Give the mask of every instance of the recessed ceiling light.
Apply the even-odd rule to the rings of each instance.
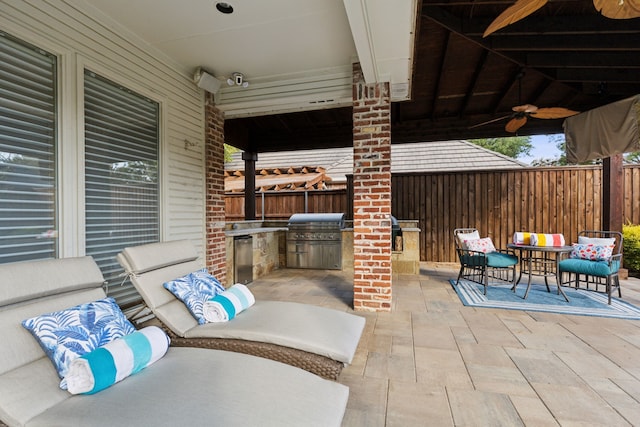
[[[220,12],[224,14],[229,14],[233,13],[233,8],[229,3],[223,2],[217,2],[216,5],[216,9]]]

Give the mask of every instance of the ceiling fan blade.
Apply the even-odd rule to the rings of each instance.
[[[560,107],[554,107],[550,108],[540,108],[536,111],[531,113],[531,116],[536,118],[543,119],[553,119],[564,118],[579,114],[579,112]]]
[[[506,124],[505,129],[508,132],[514,133],[519,129],[526,124],[527,120],[527,116],[519,116],[513,118]]]
[[[489,124],[512,117],[511,113],[510,115],[508,115],[497,118],[487,121],[468,127],[468,129],[471,129],[483,126]]]
[[[594,7],[604,16],[613,19],[628,19],[640,17],[640,0],[593,0]]]
[[[534,113],[538,111],[538,107],[534,105],[530,104],[525,104],[523,105],[515,106],[511,109],[515,112]]]
[[[522,19],[539,9],[546,4],[548,0],[518,0],[515,4],[511,6],[504,11],[488,26],[482,37],[486,37],[492,33],[504,27]]]

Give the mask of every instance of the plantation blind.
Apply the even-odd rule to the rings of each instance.
[[[16,41],[0,32],[0,263],[4,263],[37,259],[55,258],[57,254],[56,181],[56,57],[41,50]]]
[[[121,307],[126,308],[139,304],[141,299],[129,281],[123,282],[122,270],[115,257],[124,247],[159,241],[159,213],[158,153],[159,137],[159,104],[85,70],[85,197],[86,253],[96,260],[108,284],[107,293],[115,298]]]

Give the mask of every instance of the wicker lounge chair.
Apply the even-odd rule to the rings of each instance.
[[[0,399],[0,423],[13,427],[99,427],[143,425],[162,427],[208,425],[243,426],[341,426],[348,396],[348,388],[341,384],[323,379],[306,371],[262,358],[226,351],[170,347],[164,357],[141,371],[93,395],[73,395],[59,387],[60,379],[53,365],[38,343],[21,324],[22,320],[104,298],[103,277],[92,258],[82,257],[17,263],[0,265]]]
[[[130,276],[132,282],[156,317],[157,321],[172,338],[172,345],[235,351],[267,358],[295,366],[329,379],[337,379],[344,365],[352,362],[366,319],[357,315],[307,304],[275,301],[256,301],[255,305],[231,321],[223,323],[210,323],[199,325],[184,304],[163,287],[164,283],[194,271],[202,267],[195,249],[190,242],[182,240],[150,244],[127,248],[118,255],[118,260]]]

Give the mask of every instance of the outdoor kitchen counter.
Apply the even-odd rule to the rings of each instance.
[[[257,228],[234,229],[225,231],[225,236],[230,237],[242,236],[247,235],[251,235],[259,233],[280,232],[280,231],[285,232],[289,229],[286,227],[255,227]]]
[[[273,270],[284,266],[284,254],[285,236],[287,231],[287,227],[279,226],[270,226],[266,227],[262,226],[242,226],[225,230],[226,250],[226,284],[229,285],[236,282],[235,259],[235,239],[246,237],[251,237],[251,252],[252,276],[254,280],[262,276],[267,274]]]

